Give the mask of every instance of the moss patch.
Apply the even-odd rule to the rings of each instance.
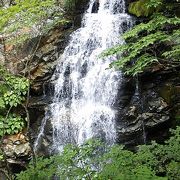
[[[163,97],[163,98],[169,105],[173,103],[175,102],[173,102],[174,98],[176,98],[180,93],[180,86],[175,86],[172,84],[167,84],[161,88],[160,93],[161,97]]]
[[[155,9],[153,8],[147,8],[147,2],[150,0],[138,0],[140,1],[133,2],[129,4],[129,8],[128,9],[129,13],[134,15],[138,17],[142,16],[146,17],[152,14],[153,13]]]

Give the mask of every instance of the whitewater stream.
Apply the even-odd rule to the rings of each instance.
[[[51,117],[51,121],[53,128],[53,149],[61,151],[64,145],[71,143],[81,144],[86,140],[93,137],[98,137],[110,144],[114,143],[116,140],[116,111],[114,107],[119,87],[121,84],[121,73],[113,69],[109,69],[109,64],[116,58],[114,57],[100,59],[99,56],[104,50],[118,44],[122,44],[123,40],[121,37],[122,33],[130,27],[132,23],[130,16],[125,13],[125,5],[124,0],[90,0],[88,8],[83,17],[81,27],[71,34],[70,40],[61,57],[59,57],[59,63],[53,76],[58,77],[55,86],[55,91],[53,99],[53,103],[49,105],[49,113]],[[40,133],[39,139],[43,132],[43,128],[47,118],[45,116]],[[38,144],[38,138],[36,142]]]

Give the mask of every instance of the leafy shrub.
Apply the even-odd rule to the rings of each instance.
[[[147,2],[147,7],[149,8],[153,8],[151,7],[156,8],[163,4],[163,0],[150,0]]]
[[[142,72],[149,67],[153,65],[175,61],[179,61],[180,53],[180,29],[179,31],[180,23],[180,18],[174,15],[173,11],[169,10],[169,13],[165,12],[157,13],[152,16],[149,21],[145,23],[141,23],[133,27],[130,31],[126,32],[123,36],[126,42],[126,44],[116,46],[109,49],[102,54],[102,56],[119,55],[120,58],[112,63],[110,66],[114,66],[114,67],[122,69],[125,73],[131,75],[135,75]],[[160,1],[157,2],[153,0],[149,0],[147,6],[148,7],[157,6],[163,3]]]
[[[180,163],[180,127],[177,127],[177,129],[172,131],[172,136],[164,145],[158,144],[154,142],[150,145],[141,145],[136,153],[124,149],[124,147],[120,145],[116,145],[109,147],[96,140],[91,140],[81,146],[71,145],[66,146],[63,151],[59,155],[55,155],[48,158],[38,158],[36,168],[31,163],[27,170],[17,175],[17,180],[35,180],[52,179],[52,177],[56,177],[58,179],[95,179],[104,180],[108,179],[119,180],[126,180],[124,179],[133,180],[135,179],[140,180],[151,180],[158,179],[156,180],[178,179],[180,176],[180,171],[179,167]]]
[[[5,134],[16,134],[22,130],[25,125],[25,122],[23,118],[14,114],[10,114],[6,120],[7,121],[4,121],[4,117],[0,116],[0,136],[3,136]]]
[[[54,176],[59,177],[62,179],[90,179],[96,176],[96,169],[98,169],[97,164],[98,166],[100,152],[103,148],[103,144],[100,141],[90,140],[88,142],[80,146],[72,145],[67,145],[63,150],[63,152],[58,155],[51,156],[50,158],[43,158],[41,157],[37,159],[37,163],[35,168],[31,162],[27,170],[17,175],[17,179],[20,180],[42,180],[46,179],[46,180],[50,179]]]
[[[64,4],[63,5],[66,10],[74,10],[76,3],[77,0],[64,0]]]
[[[29,82],[26,78],[22,77],[18,77],[11,74],[7,72],[4,68],[0,67],[0,71],[2,80],[0,88],[0,136],[2,136],[5,134],[15,134],[22,130],[22,129],[25,125],[25,120],[21,117],[11,112],[12,108],[14,108],[21,104],[25,100],[25,96],[28,90],[29,86]]]

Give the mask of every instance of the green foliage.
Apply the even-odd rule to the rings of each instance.
[[[19,116],[18,116],[14,114],[10,114],[4,123],[4,117],[0,116],[0,136],[3,136],[5,134],[16,134],[22,130],[25,124],[24,119]]]
[[[17,180],[39,180],[50,179],[55,175],[56,177],[60,177],[62,179],[73,179],[71,180],[78,179],[90,179],[96,176],[97,172],[95,170],[98,163],[100,159],[98,158],[103,147],[102,143],[100,143],[100,141],[89,140],[88,142],[80,146],[72,145],[67,145],[63,150],[61,154],[53,156],[49,158],[43,158],[41,157],[37,159],[36,169],[30,162],[29,168],[25,171],[17,175]],[[93,165],[95,169],[92,168]]]
[[[55,163],[56,157],[57,156],[53,156],[49,158],[43,158],[41,157],[37,158],[36,168],[31,161],[30,163],[27,171],[23,172],[22,172],[19,174],[17,174],[17,178],[15,179],[28,180],[42,180],[47,179],[45,180],[50,180],[53,175],[57,172],[57,165],[56,168],[53,164]]]
[[[145,158],[141,158],[140,160],[141,162],[146,164],[148,163],[150,167],[154,170],[156,174],[161,174],[166,175],[168,179],[178,179],[178,178],[180,175],[180,168],[179,170],[180,162],[180,145],[179,147],[180,141],[180,129],[179,125],[176,129],[171,131],[173,135],[168,141],[166,141],[164,145],[158,144],[154,142],[150,145],[146,146],[147,145],[140,146],[140,149],[138,153],[137,154],[138,157],[142,157],[141,153],[142,154],[143,153],[149,156],[153,156],[149,159]]]
[[[4,158],[2,151],[0,149],[0,163]]]
[[[62,11],[61,11],[60,7],[58,7],[55,0],[22,0],[24,1],[15,0],[15,2],[11,5],[7,7],[0,7],[0,17],[1,15],[0,24],[0,31],[2,35],[6,40],[6,42],[13,43],[21,43],[23,42],[30,37],[34,37],[41,34],[47,31],[55,25],[57,24],[66,22],[62,15]]]
[[[161,63],[175,61],[179,61],[180,53],[180,29],[179,31],[180,23],[180,18],[177,17],[170,11],[168,17],[162,13],[157,13],[152,16],[149,21],[145,23],[141,23],[130,30],[123,35],[123,36],[127,44],[118,45],[107,50],[102,54],[103,58],[105,56],[117,55],[121,57],[110,65],[111,67],[114,66],[123,70],[127,74],[131,75],[135,75],[142,72],[148,68],[156,64]],[[155,7],[161,5],[163,1],[157,1],[151,0],[147,2],[148,7]]]
[[[130,13],[137,16],[137,17],[144,16],[146,17],[153,14],[153,13],[158,11],[158,10],[162,8],[163,4],[163,0],[137,0],[139,1],[131,2],[128,9],[129,13]]]
[[[158,144],[154,142],[150,145],[141,145],[136,153],[128,150],[125,150],[123,146],[119,145],[115,145],[111,147],[105,145],[98,141],[91,140],[81,146],[71,145],[66,146],[62,152],[58,155],[52,156],[49,158],[38,158],[36,168],[31,163],[27,170],[17,175],[17,180],[35,180],[52,179],[52,176],[62,180],[69,179],[93,179],[104,180],[108,179],[119,180],[126,180],[124,179],[133,180],[135,179],[140,180],[151,180],[158,179],[156,180],[178,179],[180,175],[180,171],[179,167],[180,163],[180,127],[177,127],[177,129],[172,131],[172,136],[164,145]]]
[[[152,19],[148,22],[146,23],[141,23],[138,25],[137,25],[131,30],[127,32],[123,35],[124,39],[127,40],[134,37],[135,38],[141,37],[141,36],[139,37],[140,33],[143,33],[144,31],[144,36],[149,35],[147,34],[152,33],[158,30],[162,31],[166,34],[166,31],[163,31],[165,29],[171,25],[175,25],[175,26],[180,24],[180,18],[176,17],[167,17],[161,14],[155,14]],[[178,33],[177,36],[179,33],[178,31]]]
[[[28,79],[27,79],[23,77],[18,77],[11,74],[7,72],[4,68],[0,67],[0,72],[2,75],[2,77],[3,83],[1,87],[4,87],[1,89],[0,87],[0,96],[1,94],[0,101],[0,107],[6,108],[4,107],[8,106],[15,107],[19,104],[24,100],[24,94],[25,96],[29,87],[29,83]]]
[[[25,120],[19,116],[15,115],[13,112],[13,115],[10,111],[11,109],[16,107],[21,104],[25,100],[25,96],[29,87],[29,82],[26,78],[22,77],[18,77],[13,75],[9,73],[2,67],[0,67],[1,78],[0,87],[0,136],[2,136],[6,134],[13,134],[17,133],[22,130],[22,129],[25,125]]]
[[[16,77],[12,75],[8,75],[10,76],[5,77],[5,81],[8,86],[10,87],[9,92],[8,90],[5,94],[4,92],[4,101],[6,105],[15,106],[15,107],[19,104],[24,100],[24,95],[26,95],[29,85],[29,83],[28,79],[24,78]]]
[[[147,5],[147,8],[156,8],[162,5],[163,4],[163,0],[149,0],[146,5]]]
[[[151,165],[153,165],[157,163],[155,157],[148,151],[141,151],[141,150],[136,153],[130,152],[132,151],[124,150],[121,146],[115,145],[117,146],[114,146],[103,156],[104,160],[102,163],[102,170],[99,174],[100,179],[116,179],[120,180],[129,179],[129,180],[140,179],[166,179],[168,178],[159,177],[156,175]],[[146,163],[143,162],[147,161],[146,162]]]
[[[16,46],[21,43],[30,38],[44,34],[56,25],[61,24],[66,22],[62,15],[62,11],[55,0],[14,0],[9,4],[5,1],[1,1],[5,4],[0,6],[0,37],[4,46],[11,44],[16,45]],[[23,119],[18,116],[11,115],[15,109],[17,107],[22,104],[25,99],[25,96],[29,87],[29,82],[26,78],[22,77],[18,77],[13,75],[9,73],[2,67],[0,67],[0,75],[1,73],[0,82],[0,127],[0,136],[3,136],[5,134],[13,134],[18,132],[22,129],[25,124]]]

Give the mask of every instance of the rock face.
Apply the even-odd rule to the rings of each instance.
[[[133,146],[144,143],[147,143],[152,140],[156,140],[160,142],[167,138],[168,134],[169,128],[174,126],[176,119],[179,115],[179,79],[179,67],[175,66],[177,67],[171,68],[155,67],[137,78],[124,77],[122,81],[120,88],[119,86],[118,98],[115,103],[115,107],[118,112],[117,118],[118,140],[116,140],[120,143],[126,144],[128,146]],[[51,89],[53,92],[53,82],[47,82],[43,81],[46,93],[46,96],[39,96],[33,100],[31,97],[30,109],[31,119],[31,133],[35,140],[37,137],[37,133],[40,129],[41,122],[43,118],[44,112],[44,108],[51,100]],[[40,140],[42,145],[39,148],[39,154],[43,154],[47,155],[50,149],[52,141],[52,129],[50,119],[48,119],[44,129],[44,134]],[[35,86],[33,83],[32,90],[33,94],[38,94],[33,86]],[[129,4],[138,1],[131,0],[127,0],[126,3]],[[41,85],[39,89],[42,89],[42,82]],[[37,85],[38,88],[38,82]]]
[[[31,159],[32,153],[28,138],[22,133],[18,133],[20,134],[5,136],[2,143],[2,146],[4,150],[5,156],[6,154],[7,162],[8,162],[13,173],[19,172],[21,170],[25,168],[27,162]]]
[[[180,67],[177,66],[176,68],[162,70],[154,72],[148,72],[138,78],[138,82],[136,78],[136,87],[132,87],[131,83],[132,80],[128,82],[125,79],[127,89],[126,88],[122,89],[121,93],[118,98],[121,99],[125,99],[119,111],[119,117],[117,122],[118,126],[118,142],[128,145],[137,145],[142,143],[146,143],[152,140],[157,140],[159,143],[169,136],[168,135],[169,128],[176,125],[176,118],[179,117],[180,101],[180,89],[179,85],[180,79],[180,75],[179,71]],[[129,91],[129,86],[131,86],[134,93],[128,93],[130,95],[127,95],[127,90]]]
[[[8,55],[8,61],[4,63],[8,69],[13,73],[18,74],[25,75],[29,70],[31,83],[30,92],[30,100],[29,104],[30,122],[30,127],[36,127],[35,130],[38,130],[38,126],[39,128],[44,115],[46,104],[50,102],[50,98],[44,98],[44,94],[45,89],[50,89],[45,87],[53,73],[58,58],[63,51],[68,40],[69,36],[73,29],[72,27],[72,23],[68,22],[64,26],[56,27],[47,35],[39,37],[33,39],[22,47],[17,53],[19,57],[14,57],[12,53],[16,50],[12,48]],[[29,141],[25,136],[17,134],[17,135],[5,137],[3,144],[3,148],[8,159],[7,160],[9,163],[11,169],[14,173],[18,172],[24,168],[32,156]],[[34,52],[33,58],[29,62],[28,55],[32,55],[30,51]],[[33,136],[32,141],[37,137]],[[4,176],[0,175],[0,179]],[[35,47],[38,48],[34,51]],[[2,163],[2,169],[4,166]]]
[[[180,66],[168,69],[167,68],[156,71],[152,70],[138,77],[140,78],[123,77],[121,85],[119,88],[118,97],[115,103],[115,107],[118,112],[117,119],[117,133],[118,137],[117,142],[124,144],[128,147],[133,147],[140,144],[148,143],[152,140],[155,140],[159,142],[163,142],[169,135],[169,128],[172,128],[176,126],[178,117],[180,117],[180,72]],[[41,147],[39,147],[38,155],[48,155],[51,151],[52,141],[52,137],[53,133],[49,117],[46,121],[46,124],[44,128],[44,132],[40,140]],[[36,117],[40,117],[37,119],[39,120],[32,123],[32,133],[34,137],[37,137],[37,132],[41,124],[41,120],[43,119],[42,113],[44,109],[43,101],[39,100],[39,111],[37,111],[37,104],[34,104],[34,110],[32,105],[31,113]]]
[[[152,15],[152,13],[157,9],[153,8],[148,8],[146,4],[148,1],[149,0],[137,0],[139,1],[132,2],[129,4],[128,11],[129,13],[134,15],[138,17],[143,16],[141,17],[146,17],[150,15]]]
[[[147,17],[151,15],[155,12],[158,12],[159,9],[167,8],[163,5],[163,3],[157,7],[153,7],[149,8],[147,6],[147,2],[148,4],[149,0],[126,0],[127,6],[128,6],[127,8],[129,13],[136,16],[137,17]],[[174,12],[178,17],[180,16],[180,12],[178,10],[180,5],[179,5],[178,1],[174,0],[165,0],[165,2],[167,2],[171,7],[171,9],[172,7]]]

